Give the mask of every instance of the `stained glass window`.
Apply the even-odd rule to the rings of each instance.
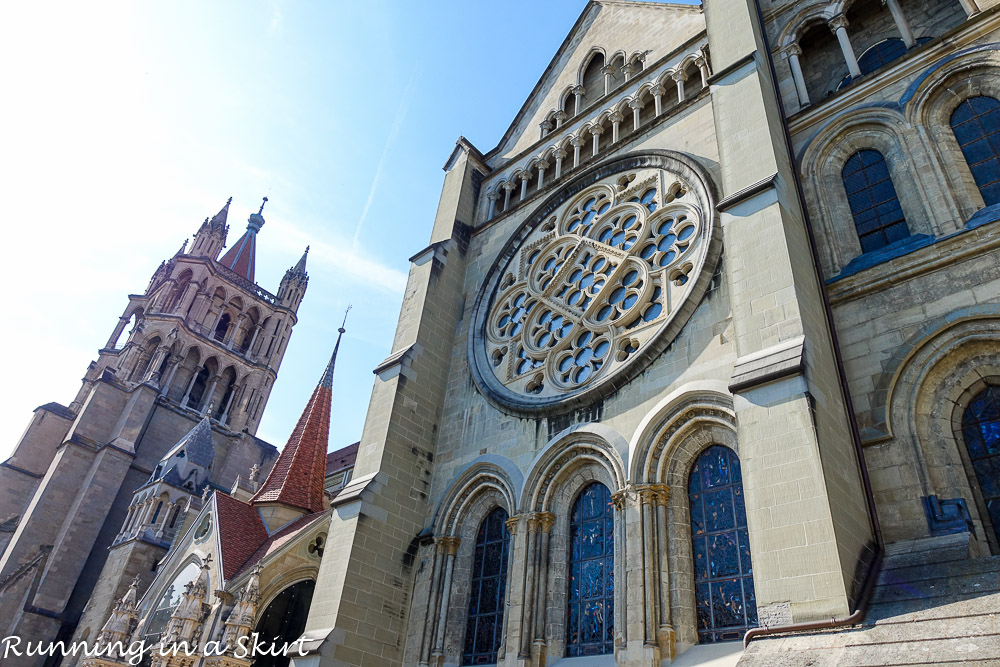
[[[310,579],[290,586],[277,595],[267,606],[261,616],[254,631],[259,634],[259,641],[264,644],[264,652],[255,657],[253,663],[254,667],[288,667],[291,657],[283,655],[271,655],[300,638],[303,634],[316,583]],[[291,654],[295,655],[298,644],[291,649]]]
[[[1000,386],[990,386],[975,396],[964,411],[962,422],[964,440],[995,532],[1000,541]]]
[[[959,105],[952,114],[950,123],[979,189],[987,206],[1000,203],[1000,101],[994,98],[985,96],[976,96],[966,100]]]
[[[569,657],[612,653],[614,637],[614,511],[609,490],[602,483],[592,483],[582,491],[573,505],[570,529],[567,653]]]
[[[694,561],[698,636],[701,643],[740,640],[747,629],[758,624],[740,466],[737,455],[726,447],[717,445],[708,448],[699,456],[691,472],[688,486]]]
[[[863,252],[870,252],[907,237],[910,233],[883,155],[876,150],[866,149],[857,152],[847,161],[842,171],[842,176],[850,207]]]
[[[507,567],[509,547],[509,534],[505,524],[508,518],[507,512],[501,508],[495,508],[481,523],[476,541],[470,589],[470,600],[462,665],[493,664],[497,662],[497,653],[502,637],[502,625],[505,599]]]

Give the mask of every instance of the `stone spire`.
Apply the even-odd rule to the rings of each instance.
[[[254,504],[280,504],[308,513],[319,512],[324,509],[323,497],[334,369],[341,339],[345,329],[342,325],[331,357],[323,374],[280,456],[261,488],[250,501]]]
[[[295,266],[291,270],[293,274],[299,275],[303,275],[307,276],[306,270],[306,266],[308,254],[311,246],[307,246],[302,256]]]
[[[198,256],[206,256],[215,259],[225,244],[228,233],[228,213],[232,198],[231,196],[220,211],[210,219],[206,218],[198,230],[195,236],[188,254]]]
[[[135,577],[123,598],[117,602],[99,635],[98,644],[104,655],[109,659],[124,658],[130,643],[130,637],[133,629],[133,625],[138,616],[136,607],[139,576]]]
[[[232,270],[239,275],[253,282],[255,274],[255,263],[256,235],[265,223],[262,213],[264,206],[268,200],[265,196],[259,211],[249,216],[247,230],[218,262]]]
[[[161,643],[168,646],[180,644],[184,642],[193,649],[200,637],[205,613],[204,609],[209,585],[209,568],[213,557],[209,554],[204,560],[197,578],[186,585],[180,602],[172,614],[162,637]]]
[[[306,270],[307,259],[310,248],[308,246],[297,264],[287,270],[280,283],[278,294],[279,301],[284,305],[295,311],[302,300],[308,284],[308,274]]]

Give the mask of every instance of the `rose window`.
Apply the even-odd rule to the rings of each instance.
[[[475,306],[473,343],[474,377],[490,396],[524,411],[556,403],[596,387],[641,357],[647,362],[667,345],[679,327],[670,324],[692,311],[681,307],[696,289],[703,294],[710,276],[703,271],[712,235],[712,218],[703,213],[712,207],[699,173],[685,165],[676,171],[650,166],[610,175],[552,204],[529,220],[497,261]]]

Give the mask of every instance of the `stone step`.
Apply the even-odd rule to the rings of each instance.
[[[903,622],[887,623],[866,627],[862,631],[850,632],[846,641],[846,646],[903,642],[927,641],[931,642],[950,639],[961,636],[975,636],[1000,635],[1000,614],[987,614],[977,616],[937,618],[926,618]]]
[[[996,613],[1000,610],[1000,593],[990,593],[973,597],[962,594],[954,594],[931,598],[888,601],[871,605],[866,614],[863,624],[870,625],[911,622],[921,620],[942,619],[968,617]]]
[[[896,584],[902,582],[935,579],[946,577],[993,573],[1000,579],[1000,557],[990,557],[948,561],[929,564],[919,564],[889,568],[884,567],[880,573],[877,586]]]
[[[919,565],[931,565],[941,563],[947,563],[969,559],[969,553],[968,546],[952,545],[945,548],[907,552],[891,555],[887,554],[884,558],[883,565],[883,570],[888,570]]]
[[[899,665],[911,665],[915,663],[946,664],[968,664],[973,660],[982,662],[990,660],[1000,662],[1000,634],[959,636],[929,641],[925,640],[887,642],[849,646],[844,648],[839,664],[855,667],[887,667]]]
[[[949,576],[944,570],[941,577],[909,581],[899,581],[879,586],[873,591],[872,603],[891,602],[912,599],[926,600],[932,598],[956,595],[971,596],[987,594],[1000,591],[1000,576],[994,571]]]

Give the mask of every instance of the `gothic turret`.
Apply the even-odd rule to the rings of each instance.
[[[304,296],[308,283],[308,274],[305,270],[309,251],[308,245],[298,263],[287,270],[279,285],[278,300],[282,305],[296,311]]]
[[[257,506],[269,532],[272,533],[304,514],[324,511],[324,489],[334,368],[342,336],[345,330],[343,325],[339,330],[334,350],[323,374],[288,441],[262,487],[250,501]]]
[[[264,206],[268,200],[265,196],[259,211],[249,217],[246,231],[218,262],[232,271],[254,283],[255,275],[255,263],[256,235],[265,223],[262,213]]]
[[[189,254],[208,257],[215,259],[225,244],[229,228],[227,223],[229,207],[232,201],[231,196],[223,208],[210,220],[206,218],[196,234]]]

